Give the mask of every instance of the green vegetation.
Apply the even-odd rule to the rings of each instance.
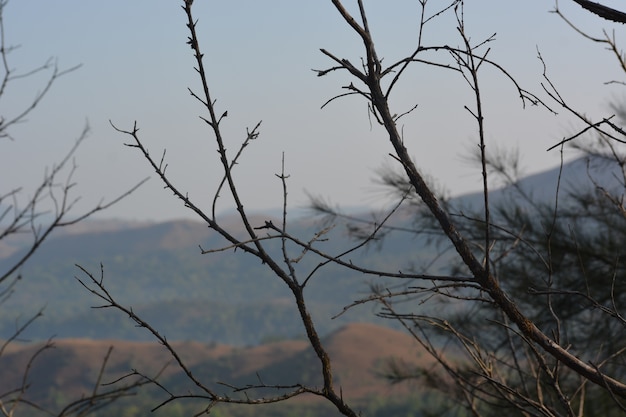
[[[9,338],[26,305],[35,310],[45,306],[45,314],[30,327],[26,335],[29,339],[44,340],[52,336],[49,329],[58,337],[88,337],[100,339],[153,340],[150,334],[138,330],[127,316],[113,311],[90,309],[99,303],[73,279],[78,273],[76,262],[97,272],[104,265],[108,289],[123,302],[130,305],[171,340],[193,340],[234,344],[244,346],[257,344],[264,338],[300,338],[305,334],[294,307],[289,301],[289,292],[264,266],[247,256],[234,258],[225,254],[200,255],[198,244],[209,247],[217,245],[199,222],[179,221],[122,231],[85,233],[54,238],[49,245],[42,247],[22,270],[29,278],[27,291],[18,291],[5,302],[7,319],[0,322],[0,337]],[[369,283],[374,281],[359,274],[337,268],[327,268],[329,273],[312,281],[306,296],[323,335],[349,322],[366,321],[388,325],[387,321],[374,317],[369,307],[357,309],[334,320],[329,319],[340,312],[340,308],[369,292]],[[389,240],[390,249],[368,251],[354,256],[354,261],[381,268],[393,262],[403,265],[412,245],[418,244],[409,235]],[[337,250],[347,242],[338,225],[337,230],[324,245],[327,250]],[[310,221],[293,222],[293,229],[305,236],[314,229]],[[0,260],[0,268],[13,262],[15,256]],[[169,242],[177,238],[181,246],[171,249]],[[312,258],[302,262],[311,268],[317,260]],[[425,246],[421,256],[427,257],[431,250]]]

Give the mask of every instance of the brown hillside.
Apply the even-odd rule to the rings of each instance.
[[[387,328],[365,323],[353,323],[343,327],[328,337],[326,343],[331,359],[335,365],[335,380],[342,385],[344,395],[360,398],[376,393],[380,394],[382,388],[383,392],[394,393],[404,393],[407,387],[393,387],[389,386],[381,387],[382,375],[388,371],[389,360],[398,360],[415,365],[433,361],[430,357],[424,354],[415,341],[410,335]]]
[[[114,346],[107,365],[107,372],[102,382],[112,381],[136,369],[149,376],[155,376],[171,359],[165,348],[157,343],[79,339],[63,339],[54,341],[51,348],[43,350],[37,357],[29,374],[28,381],[30,385],[28,398],[34,399],[45,398],[51,390],[63,392],[66,397],[77,398],[92,391],[99,370],[109,347]],[[0,359],[0,394],[19,387],[28,363],[35,353],[40,350],[45,343],[11,344]],[[173,344],[180,353],[181,357],[191,365],[204,358],[221,356],[230,352],[232,348],[228,346],[203,344],[194,342],[178,342]],[[172,363],[163,372],[163,377],[177,373],[179,368]]]
[[[323,342],[332,361],[335,386],[340,387],[345,398],[350,399],[362,399],[372,395],[401,396],[407,394],[410,386],[392,386],[383,377],[390,360],[402,361],[410,365],[424,364],[433,361],[428,356],[422,355],[416,342],[408,334],[372,324],[364,323],[353,323],[342,327],[327,337]],[[312,349],[308,348],[269,369],[258,372],[263,374],[269,371],[280,375],[291,382],[300,382],[304,374],[304,382],[320,386],[322,382],[315,370],[319,369],[319,362]],[[312,379],[306,379],[310,374]]]
[[[63,392],[66,397],[78,397],[91,392],[99,368],[109,346],[114,345],[105,382],[110,381],[136,369],[147,375],[154,375],[171,359],[164,347],[156,343],[113,341],[99,341],[79,339],[67,339],[54,342],[54,347],[43,352],[36,362],[30,374],[31,387],[28,394],[31,399],[45,398],[52,391]],[[300,382],[317,385],[321,382],[317,377],[319,366],[317,359],[305,340],[276,342],[255,347],[243,348],[194,342],[178,342],[174,344],[182,359],[193,369],[196,375],[218,375],[212,372],[219,367],[219,379],[236,383],[257,382],[259,374],[266,383],[283,382]],[[375,393],[379,395],[402,395],[407,392],[407,387],[392,387],[379,376],[390,357],[416,363],[421,359],[416,343],[407,334],[370,324],[350,324],[340,329],[326,338],[325,343],[334,365],[335,382],[341,389],[345,398],[358,399]],[[41,345],[33,344],[24,345],[14,344],[0,359],[0,393],[5,392],[19,385],[28,361]],[[180,369],[173,363],[165,370],[160,380],[173,382],[180,378]],[[225,369],[229,374],[223,375]]]
[[[412,365],[433,363],[431,358],[420,353],[417,343],[407,334],[376,325],[363,323],[352,323],[341,328],[325,338],[324,344],[332,361],[335,386],[340,388],[345,398],[355,400],[368,398],[372,395],[403,396],[409,392],[410,387],[406,385],[391,386],[382,376],[386,371],[390,360],[397,360]],[[259,376],[265,384],[290,384],[301,383],[311,386],[321,386],[322,380],[319,374],[319,361],[311,347],[305,341],[275,343],[233,352],[220,358],[221,362],[227,361],[235,365],[230,379],[241,385],[258,383]],[[212,360],[199,365],[200,369],[213,366]]]

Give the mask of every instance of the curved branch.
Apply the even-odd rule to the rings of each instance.
[[[603,18],[604,19],[620,23],[626,23],[626,13],[620,11],[603,5],[599,3],[594,2],[587,0],[572,0],[583,8]]]
[[[372,102],[387,132],[389,139],[404,170],[409,180],[438,223],[441,228],[453,245],[466,266],[470,269],[475,280],[489,295],[519,329],[524,336],[536,343],[544,350],[580,375],[620,397],[626,398],[626,384],[603,374],[595,367],[585,362],[566,350],[547,336],[529,319],[522,312],[516,304],[500,286],[496,279],[475,256],[471,250],[470,244],[459,232],[452,222],[448,213],[442,207],[412,160],[399,132],[389,107],[388,99],[382,90],[380,73],[370,72],[368,76],[367,83],[371,93]],[[377,63],[369,61],[377,59],[373,41],[360,30],[355,29],[366,44],[368,69],[376,67]],[[343,10],[342,15],[349,24],[354,27],[354,20]]]

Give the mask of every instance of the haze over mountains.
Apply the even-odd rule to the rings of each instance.
[[[89,308],[101,302],[86,291],[73,277],[87,278],[73,264],[79,264],[95,275],[100,276],[100,262],[104,267],[104,279],[108,289],[117,299],[151,322],[171,340],[193,340],[243,345],[256,344],[265,339],[302,337],[303,333],[287,287],[254,258],[231,250],[209,255],[201,255],[198,246],[215,249],[226,244],[202,223],[185,220],[129,228],[121,230],[89,232],[60,236],[50,240],[22,271],[24,278],[14,294],[3,307],[5,312],[19,311],[23,319],[45,305],[44,316],[33,324],[26,337],[44,340],[53,335],[61,338],[72,337],[110,338],[134,340],[150,340],[151,336],[135,326],[126,316],[114,311]],[[337,320],[330,320],[345,305],[368,293],[368,279],[330,266],[310,283],[307,295],[314,314],[325,334],[349,321],[372,320],[371,308],[362,308]],[[384,253],[370,250],[368,262],[371,266],[389,260]],[[343,237],[342,242],[333,238],[325,248],[333,254],[350,241]],[[306,221],[291,228],[294,234],[308,235],[313,225]],[[15,328],[14,320],[5,320],[0,337],[7,337]],[[310,270],[319,261],[311,259],[299,263],[300,270]],[[11,262],[10,257],[2,261],[7,264]],[[342,232],[337,228],[335,235],[340,236]],[[261,226],[265,219],[256,221]]]
[[[200,254],[199,245],[206,249],[223,247],[227,243],[201,222],[182,220],[155,224],[120,221],[88,221],[61,231],[49,240],[21,271],[23,277],[15,292],[3,305],[3,319],[0,325],[0,338],[6,338],[14,332],[16,326],[45,306],[44,315],[31,326],[24,337],[34,339],[81,337],[105,339],[151,340],[151,336],[119,312],[93,308],[101,303],[80,285],[74,277],[87,278],[74,264],[79,264],[96,276],[100,277],[100,264],[104,266],[104,281],[114,297],[150,322],[171,340],[191,340],[253,346],[263,341],[303,337],[302,329],[287,287],[253,256],[231,250],[205,255]],[[372,285],[395,285],[393,281],[360,274],[332,266],[326,266],[311,279],[306,294],[314,318],[322,334],[327,334],[350,322],[388,323],[375,317],[373,305],[360,306],[333,320],[343,307],[368,294]],[[372,245],[350,255],[345,259],[375,269],[407,270],[427,262],[436,251],[427,237],[406,233],[387,237],[383,245]],[[563,166],[561,196],[565,199],[567,188],[578,189],[591,184],[589,175],[605,181],[616,175],[599,164],[588,165],[584,160],[577,160]],[[559,169],[524,178],[518,186],[530,191],[539,201],[550,201],[554,199]],[[344,220],[337,219],[335,228],[327,235],[328,241],[315,243],[319,248],[331,254],[338,254],[355,243],[346,236]],[[290,232],[307,242],[321,226],[308,217],[291,222]],[[482,203],[482,194],[472,194],[451,200],[454,206],[466,209],[479,208]],[[0,270],[5,270],[18,254],[20,242],[8,247],[0,248]],[[318,264],[320,258],[306,257],[297,264],[299,275],[304,276]],[[491,193],[492,204],[512,198],[510,192],[505,189]],[[262,225],[269,218],[257,215],[253,219],[253,226]],[[404,216],[394,221],[401,225],[410,226],[410,217]],[[292,256],[299,254],[300,248],[292,248]],[[269,246],[279,255],[279,246]]]

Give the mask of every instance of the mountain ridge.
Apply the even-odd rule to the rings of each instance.
[[[135,369],[145,375],[156,375],[171,358],[163,346],[155,342],[137,342],[114,340],[60,339],[54,341],[54,348],[45,350],[34,363],[29,376],[30,387],[26,398],[35,401],[52,401],[56,389],[63,388],[64,396],[79,398],[92,392],[98,369],[109,347],[113,347],[103,382],[116,380]],[[245,348],[219,344],[209,344],[189,341],[172,343],[178,354],[195,375],[215,390],[232,396],[236,394],[227,387],[213,382],[222,381],[236,385],[257,384],[260,378],[267,384],[307,383],[319,387],[322,381],[307,375],[319,366],[317,358],[305,340],[273,342]],[[421,353],[415,340],[405,333],[369,324],[352,324],[343,326],[323,339],[334,365],[335,382],[348,400],[365,400],[374,395],[402,398],[410,392],[407,386],[389,385],[383,376],[391,360],[402,361],[410,365],[429,365],[433,361]],[[41,344],[17,343],[0,358],[3,377],[0,381],[0,392],[7,392],[21,381],[26,364]],[[171,364],[160,373],[159,382],[174,392],[193,392],[183,371]],[[299,397],[296,401],[312,401],[311,397]],[[158,403],[158,394],[151,400]],[[370,343],[362,343],[366,337]]]
[[[21,271],[23,277],[14,293],[4,304],[5,319],[0,324],[0,337],[9,337],[19,322],[45,305],[45,315],[31,326],[25,337],[44,340],[53,335],[68,337],[115,338],[146,341],[151,335],[134,327],[134,323],[122,314],[90,307],[99,306],[99,301],[78,284],[75,278],[89,279],[73,265],[79,264],[99,278],[103,264],[103,280],[115,298],[153,324],[171,340],[196,339],[203,342],[220,342],[246,346],[273,338],[299,338],[304,334],[288,288],[254,257],[244,253],[232,254],[232,249],[205,255],[200,254],[200,246],[206,249],[220,249],[230,244],[204,224],[193,220],[176,220],[160,223],[88,222],[50,239]],[[360,306],[333,320],[343,307],[369,294],[372,286],[394,285],[393,281],[361,274],[338,267],[327,266],[307,283],[307,301],[321,334],[328,334],[350,321],[384,323],[373,314],[374,305]],[[347,256],[345,260],[372,268],[404,270],[428,263],[436,251],[426,237],[405,234],[387,238],[384,245],[366,247]],[[577,190],[592,183],[588,175],[613,177],[614,171],[603,171],[602,165],[578,159],[563,166],[562,173],[571,185],[564,187],[563,197],[568,187]],[[553,198],[560,168],[521,179],[518,186],[548,201]],[[337,226],[328,233],[327,240],[315,242],[317,248],[331,254],[342,253],[354,244],[345,233],[346,222],[335,218]],[[290,233],[307,242],[322,226],[310,216],[299,221],[291,221]],[[450,200],[452,206],[475,207],[482,203],[482,194],[474,193]],[[309,253],[310,257],[296,264],[298,274],[305,276],[323,260]],[[512,199],[509,188],[492,192],[492,201]],[[279,242],[265,241],[276,259],[283,259]],[[251,218],[253,226],[262,225],[272,217],[256,215]],[[4,269],[18,254],[0,259],[0,270]],[[236,224],[234,214],[221,214],[226,224]],[[302,248],[288,246],[294,257]],[[402,218],[410,225],[411,218]],[[113,230],[106,231],[107,223]]]

